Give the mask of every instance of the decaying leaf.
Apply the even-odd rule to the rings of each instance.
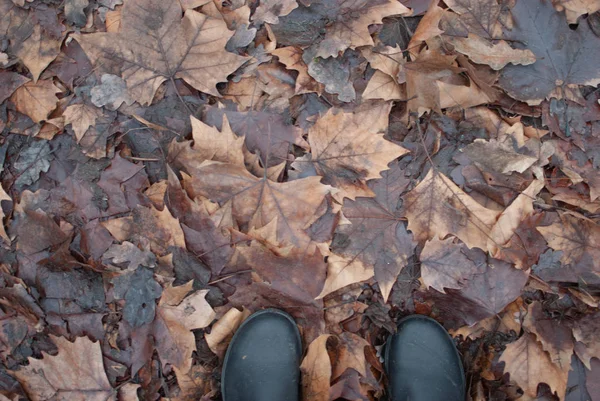
[[[18,88],[11,97],[16,106],[18,111],[28,116],[36,123],[46,120],[51,112],[56,108],[58,101],[56,94],[62,92],[55,86],[51,80],[41,80],[36,83],[32,82],[28,82]]]
[[[89,127],[94,125],[97,118],[101,116],[101,111],[95,107],[84,104],[76,104],[68,107],[63,114],[65,121],[65,125],[72,124],[73,130],[78,141],[82,139]]]
[[[330,379],[332,374],[331,362],[327,350],[327,342],[331,335],[323,334],[313,341],[308,347],[308,351],[301,364],[302,378],[302,395],[304,400],[319,401],[329,401],[329,396]]]
[[[506,41],[500,41],[496,43],[491,43],[473,33],[469,33],[468,38],[456,37],[450,40],[458,52],[466,55],[476,63],[489,65],[493,70],[500,70],[508,64],[521,65],[527,65],[532,64],[537,60],[532,51],[528,49],[521,50],[510,47]]]
[[[232,35],[224,21],[208,17],[192,10],[187,10],[181,20],[182,9],[178,1],[136,0],[125,3],[122,13],[121,29],[119,33],[97,33],[75,37],[91,59],[96,62],[106,59],[116,58],[122,62],[122,76],[126,82],[130,95],[141,104],[150,104],[158,87],[165,81],[181,78],[197,89],[219,97],[215,84],[226,80],[227,76],[243,64],[247,59],[225,51],[225,44]]]

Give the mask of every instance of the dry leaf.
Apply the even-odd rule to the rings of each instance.
[[[327,350],[327,342],[330,337],[328,334],[323,334],[316,339],[308,346],[308,350],[301,364],[302,380],[302,396],[304,401],[329,401],[329,391],[332,372],[331,362]]]
[[[426,242],[420,257],[421,261],[421,274],[424,284],[429,287],[433,287],[444,294],[444,288],[449,288],[460,289],[463,281],[472,277],[479,270],[478,266],[463,253],[464,246],[453,243],[454,239],[451,237],[445,240],[440,240],[436,238]]]
[[[532,64],[537,60],[532,51],[528,49],[521,50],[511,48],[506,41],[501,40],[495,43],[491,43],[473,33],[469,33],[468,38],[456,37],[451,38],[450,42],[455,48],[459,52],[466,55],[474,62],[480,64],[486,64],[495,70],[500,70],[508,64],[521,65],[527,65]]]
[[[382,99],[387,101],[390,100],[401,100],[405,99],[406,95],[402,87],[398,84],[394,78],[380,71],[375,71],[362,95],[364,99]]]
[[[84,104],[77,104],[69,106],[64,112],[63,115],[65,119],[65,125],[72,124],[72,127],[78,142],[82,139],[89,127],[94,125],[96,121],[102,114],[101,110],[95,107]]]
[[[55,86],[51,80],[41,80],[36,83],[32,82],[27,82],[16,90],[10,99],[15,105],[18,111],[30,117],[34,122],[38,123],[47,119],[51,112],[56,108],[58,101],[56,94],[62,92]]]
[[[296,8],[298,7],[296,0],[262,0],[253,15],[252,20],[257,23],[264,22],[275,24],[279,23],[279,16],[283,16],[287,15]]]
[[[4,201],[12,201],[12,200],[8,194],[6,193],[1,184],[0,185],[0,237],[1,237],[8,242],[10,242],[10,240],[5,230],[4,225],[4,218],[5,216],[1,206],[1,202]]]

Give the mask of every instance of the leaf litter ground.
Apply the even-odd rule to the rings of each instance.
[[[220,399],[220,368],[229,340],[244,319],[257,310],[274,306],[290,312],[301,328],[306,352],[301,366],[304,400],[376,400],[385,395],[385,377],[378,352],[400,318],[416,313],[434,317],[449,330],[462,354],[472,400],[600,400],[600,89],[600,5],[599,1],[533,0],[373,0],[68,0],[64,2],[0,0],[0,220],[0,400],[147,400],[182,401]]]

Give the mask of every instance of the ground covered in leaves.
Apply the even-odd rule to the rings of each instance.
[[[378,351],[401,317],[416,313],[434,317],[452,333],[463,356],[471,400],[600,400],[600,89],[600,0],[581,0],[0,0],[0,359],[0,400],[161,400],[182,401],[220,399],[220,366],[231,335],[250,312],[273,306],[293,314],[302,331],[305,348],[302,370],[304,400],[380,400],[386,382]]]

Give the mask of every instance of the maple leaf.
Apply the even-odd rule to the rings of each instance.
[[[46,353],[42,360],[29,358],[29,365],[17,371],[12,372],[19,381],[32,400],[39,401],[54,399],[63,401],[70,400],[84,400],[95,401],[116,400],[116,392],[109,383],[104,367],[100,343],[91,341],[85,337],[77,337],[74,342],[69,342],[66,338],[49,335],[58,348],[58,353],[55,357]]]
[[[248,59],[225,51],[224,47],[233,33],[228,30],[225,22],[219,19],[211,18],[192,10],[186,10],[183,19],[181,19],[182,8],[179,2],[174,0],[135,0],[126,3],[122,10],[121,29],[119,33],[97,33],[75,37],[92,60],[97,62],[104,58],[122,61],[122,75],[133,98],[142,104],[150,104],[158,87],[165,81],[181,78],[197,89],[219,97],[216,84],[223,81]]]
[[[258,178],[251,174],[243,167],[217,162],[206,162],[198,168],[191,170],[193,177],[184,177],[183,186],[192,198],[200,195],[222,204],[232,200],[233,214],[241,224],[252,223],[256,228],[263,227],[277,217],[277,233],[280,240],[299,246],[306,246],[311,240],[303,230],[314,222],[324,211],[320,211],[320,206],[324,199],[326,194],[330,192],[330,187],[320,183],[320,177],[310,177],[290,182],[280,183],[270,181],[267,177]]]
[[[19,87],[14,93],[11,98],[18,111],[30,117],[35,122],[40,122],[46,120],[51,112],[55,109],[58,102],[56,94],[62,92],[55,86],[51,80],[43,80],[36,83],[32,82],[28,82]]]
[[[345,198],[342,213],[352,224],[338,225],[331,250],[336,254],[346,258],[351,265],[357,258],[365,264],[374,266],[374,275],[383,295],[384,301],[387,301],[393,285],[402,269],[407,264],[416,244],[412,241],[412,236],[401,221],[401,211],[399,207],[400,196],[409,184],[409,180],[405,178],[403,172],[396,162],[390,170],[383,172],[381,179],[370,181],[368,185],[375,195],[375,198],[358,197],[353,201]],[[334,272],[330,271],[328,275],[329,282],[333,278]],[[346,270],[341,270],[340,274],[344,275]]]
[[[374,45],[368,27],[373,24],[381,24],[383,18],[395,15],[408,15],[412,12],[399,2],[392,0],[386,0],[370,1],[366,0],[340,1],[338,0],[332,5],[325,3],[329,9],[325,12],[332,15],[334,21],[331,25],[327,26],[325,36],[322,41],[318,44],[318,50],[315,56],[323,58],[334,57],[349,48],[354,49],[361,46]]]
[[[65,125],[72,124],[72,127],[78,142],[82,139],[89,127],[94,125],[97,119],[102,115],[101,110],[83,103],[81,104],[75,104],[68,107],[64,110],[63,116],[65,119]]]
[[[340,190],[339,194],[333,196],[341,200],[345,197],[353,199],[357,196],[375,196],[366,184],[366,180],[380,178],[380,172],[387,169],[388,163],[408,152],[407,150],[384,139],[380,132],[385,132],[388,125],[388,115],[392,104],[386,103],[379,103],[363,110],[350,113],[339,111],[336,115],[332,109],[317,121],[315,125],[309,130],[309,142],[311,149],[310,157],[297,160],[293,163],[303,169],[302,163],[307,162],[315,166],[316,173],[324,177],[324,182],[333,186]]]
[[[532,105],[541,103],[545,98],[571,96],[570,92],[573,84],[597,86],[600,82],[600,74],[595,67],[600,60],[600,39],[595,36],[587,24],[580,24],[576,30],[571,30],[564,15],[555,11],[550,1],[542,0],[518,1],[511,11],[514,22],[514,28],[506,33],[505,37],[512,40],[516,47],[520,43],[527,43],[518,47],[531,49],[537,60],[534,64],[526,66],[510,65],[504,68],[498,83],[511,96]]]
[[[453,242],[453,237],[445,240],[434,239],[426,242],[420,257],[421,263],[421,272],[423,283],[427,286],[432,287],[443,293],[445,288],[449,288],[460,289],[463,281],[472,277],[480,268],[462,252],[465,247]]]
[[[300,367],[302,374],[302,392],[303,400],[310,401],[329,401],[330,380],[332,375],[332,368],[330,359],[327,350],[327,342],[331,336],[327,334],[323,334],[317,338],[308,346],[308,350],[304,358]]]
[[[431,169],[425,178],[416,187],[403,197],[404,201],[405,215],[408,219],[408,229],[413,232],[416,240],[421,241],[436,238],[444,239],[448,234],[453,234],[463,241],[469,248],[476,247],[487,250],[487,240],[498,216],[499,212],[484,207],[463,191],[444,175],[436,170]]]
[[[520,339],[515,342],[508,345],[500,358],[500,362],[505,362],[505,371],[509,372],[512,380],[516,382],[524,391],[526,395],[535,398],[537,394],[538,383],[543,382],[549,385],[552,391],[555,391],[562,400],[566,391],[568,372],[571,367],[567,363],[567,369],[561,369],[552,362],[548,353],[544,351],[541,344],[537,341],[535,335],[526,332]]]
[[[600,227],[596,224],[586,219],[579,219],[573,216],[563,213],[560,217],[560,221],[546,227],[537,227],[537,229],[544,237],[548,242],[549,246],[558,251],[562,251],[561,261],[566,264],[577,266],[579,269],[600,274]]]

